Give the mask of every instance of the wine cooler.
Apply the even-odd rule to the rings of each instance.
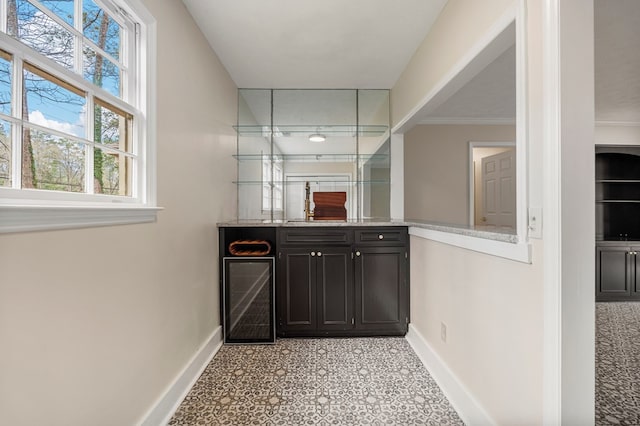
[[[223,257],[223,327],[225,343],[275,343],[274,263],[274,257]]]

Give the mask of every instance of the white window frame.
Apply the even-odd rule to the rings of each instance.
[[[157,22],[140,0],[94,0],[96,4],[113,6],[136,22],[138,54],[130,68],[135,70],[135,79],[139,84],[128,93],[137,111],[135,118],[132,138],[136,140],[137,171],[132,189],[132,197],[69,193],[60,191],[26,190],[7,188],[0,188],[0,233],[20,232],[154,222],[160,209],[156,204],[156,95],[153,89],[156,85]],[[0,36],[0,46],[5,46],[12,53],[55,75],[61,75],[71,83],[83,86],[83,77],[46,58],[22,43],[3,33]],[[6,20],[6,0],[0,0],[1,20]],[[114,97],[105,91],[99,95],[104,100],[112,102]],[[108,11],[113,11],[113,7],[104,7]],[[101,90],[95,86],[92,91],[97,92]],[[120,103],[113,102],[118,108]],[[122,87],[126,90],[125,82]]]
[[[263,156],[262,161],[262,209],[263,213],[271,211],[278,212],[282,212],[284,209],[284,192],[283,183],[284,175],[282,166],[279,164],[283,161],[277,158],[272,160],[269,156]]]

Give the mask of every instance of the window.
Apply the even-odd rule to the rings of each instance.
[[[265,211],[271,210],[273,202],[273,211],[283,211],[283,185],[284,177],[280,158],[275,158],[273,162],[268,157],[263,157],[262,164],[262,210]]]
[[[155,72],[153,68],[155,22],[138,0],[0,0],[0,216],[0,232],[149,221],[155,220],[154,159],[153,121],[154,101],[151,91]],[[61,209],[67,209],[69,214],[60,223]],[[55,210],[58,214],[50,215],[42,207]],[[26,223],[25,218],[38,219]]]

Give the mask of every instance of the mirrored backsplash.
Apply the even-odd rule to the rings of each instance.
[[[377,219],[390,219],[390,137],[389,90],[338,89],[334,90],[316,89],[239,89],[238,96],[237,150],[238,174],[235,183],[238,190],[238,219],[287,220],[296,221],[305,220],[305,200],[309,199],[311,213],[313,209],[313,194],[317,192],[346,192],[345,206],[348,220]],[[309,182],[309,196],[305,189]]]

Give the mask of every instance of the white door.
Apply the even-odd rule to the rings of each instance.
[[[508,229],[515,230],[516,222],[516,187],[515,183],[516,175],[515,150],[510,150],[502,153],[482,158],[481,163],[482,189],[482,215],[481,222],[483,225],[496,227],[502,229]]]

